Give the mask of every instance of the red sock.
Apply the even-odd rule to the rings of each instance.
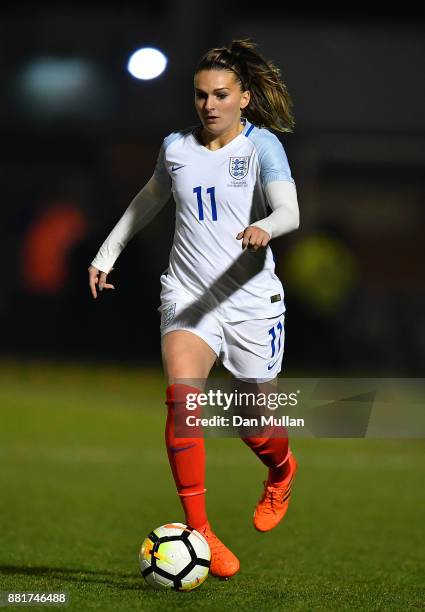
[[[289,464],[288,457],[289,453],[288,440],[287,436],[283,437],[259,438],[254,437],[242,438],[242,439],[269,469],[268,480],[269,484],[274,485],[278,485],[285,479],[289,472]]]
[[[186,524],[196,529],[204,526],[207,522],[205,498],[205,446],[203,437],[177,437],[178,434],[183,435],[187,434],[187,427],[183,427],[186,416],[191,415],[197,417],[201,416],[199,406],[194,410],[188,411],[186,407],[186,400],[189,393],[199,393],[199,389],[188,385],[180,384],[172,384],[166,388],[168,410],[165,433],[165,437],[168,456],[177,489],[185,514]],[[202,428],[190,427],[190,433],[202,435]]]

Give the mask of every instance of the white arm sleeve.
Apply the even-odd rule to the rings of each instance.
[[[169,184],[159,181],[158,181],[154,174],[148,182],[134,198],[123,215],[105,240],[91,264],[102,272],[109,273],[116,260],[131,238],[149,222],[153,219],[156,214],[161,210],[168,200],[171,194],[171,189]]]
[[[265,188],[265,193],[272,212],[270,215],[262,219],[251,224],[251,226],[256,226],[270,234],[270,238],[275,238],[298,228],[299,226],[299,211],[297,197],[296,187],[294,183],[290,181],[274,181],[267,184]]]

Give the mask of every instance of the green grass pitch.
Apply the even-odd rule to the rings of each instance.
[[[226,582],[210,576],[202,586],[190,593],[158,592],[150,589],[139,574],[138,555],[140,544],[150,530],[166,522],[183,520],[163,445],[165,411],[163,374],[153,369],[4,362],[0,370],[0,591],[68,592],[70,612],[94,610],[121,612],[157,610],[217,611],[237,609],[246,611],[385,610],[421,609],[424,605],[424,440],[352,440],[294,439],[291,445],[300,465],[289,510],[284,522],[268,534],[257,533],[252,526],[252,512],[261,492],[265,469],[242,441],[234,439],[207,439],[207,497],[210,520],[219,537],[241,558],[241,573]],[[39,606],[19,609],[53,609]]]

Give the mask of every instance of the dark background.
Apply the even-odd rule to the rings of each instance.
[[[229,43],[234,38],[251,38],[265,55],[279,66],[294,101],[295,133],[281,136],[298,189],[302,225],[298,231],[271,242],[279,274],[286,292],[286,373],[316,375],[320,373],[384,376],[422,376],[425,357],[424,208],[425,115],[424,110],[424,15],[405,3],[392,10],[384,6],[321,7],[297,9],[277,4],[176,2],[164,1],[76,6],[68,3],[25,5],[3,11],[0,27],[2,97],[0,102],[2,219],[1,228],[2,276],[0,288],[1,355],[5,357],[109,361],[160,365],[159,305],[160,275],[167,265],[174,227],[174,204],[171,200],[162,212],[133,239],[116,263],[111,279],[117,289],[92,300],[88,289],[87,268],[107,234],[152,173],[162,139],[173,130],[198,122],[193,106],[192,79],[197,61],[208,48]],[[151,82],[134,80],[125,68],[130,54],[141,46],[156,46],[168,56],[167,70]],[[44,89],[35,90],[30,76],[45,59],[61,68]],[[76,65],[84,67],[84,77],[72,85],[61,86],[60,72]]]

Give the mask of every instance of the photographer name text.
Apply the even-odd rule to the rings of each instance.
[[[293,418],[283,414],[280,418],[272,415],[264,415],[257,417],[246,418],[239,415],[233,415],[231,418],[217,415],[208,418],[196,417],[193,415],[188,415],[185,420],[187,426],[192,427],[251,427],[262,427],[266,426],[279,427],[304,427],[304,419],[300,418]]]

